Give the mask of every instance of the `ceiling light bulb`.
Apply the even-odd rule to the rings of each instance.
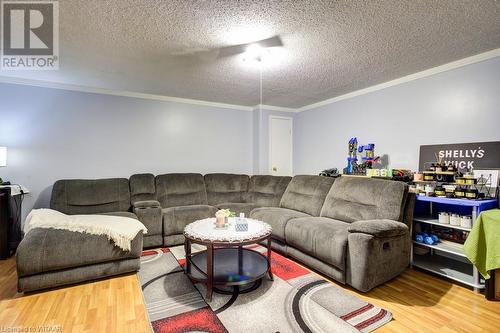
[[[262,59],[263,48],[258,44],[250,44],[246,50],[244,60],[250,59],[254,60],[261,61]]]

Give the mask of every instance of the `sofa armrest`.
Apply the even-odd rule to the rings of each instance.
[[[154,200],[146,200],[144,201],[137,201],[133,203],[133,211],[141,222],[145,225],[148,230],[148,236],[157,235],[161,235],[163,231],[162,218],[162,209],[159,202]]]
[[[365,292],[397,276],[406,269],[410,262],[410,256],[411,240],[408,227],[403,223],[386,219],[379,219],[377,220],[365,220],[353,222],[348,228],[348,247],[346,265],[346,282],[358,290]]]
[[[409,230],[405,223],[386,219],[375,219],[373,220],[366,220],[358,221],[351,223],[348,229],[349,233],[361,233],[371,235],[378,238],[385,238],[406,235],[409,233]]]
[[[155,200],[142,200],[140,201],[136,201],[132,203],[132,205],[134,209],[149,208],[161,208],[159,201]]]

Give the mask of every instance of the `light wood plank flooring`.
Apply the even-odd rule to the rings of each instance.
[[[133,274],[24,296],[16,293],[16,283],[15,262],[13,258],[0,262],[0,329],[13,326],[17,327],[62,326],[62,332],[151,332],[144,305],[138,278]],[[346,289],[362,298],[379,306],[389,309],[394,314],[394,320],[376,331],[377,333],[390,332],[500,332],[500,302],[489,302],[483,296],[463,287],[416,270],[409,269],[398,278],[365,294],[359,293],[349,288]]]

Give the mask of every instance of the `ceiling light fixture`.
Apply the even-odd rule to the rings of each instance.
[[[264,48],[260,45],[256,43],[254,44],[250,44],[247,48],[243,55],[243,60],[245,61],[252,60],[256,61],[261,62],[266,54],[269,54],[269,50],[268,48]]]

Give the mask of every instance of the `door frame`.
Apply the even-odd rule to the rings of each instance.
[[[272,172],[272,120],[275,119],[281,119],[290,120],[291,124],[291,130],[290,137],[291,135],[290,156],[291,157],[290,164],[290,172],[291,172],[290,176],[294,175],[293,174],[293,136],[294,118],[292,117],[281,116],[273,115],[269,115],[268,136],[268,172],[271,176]]]

